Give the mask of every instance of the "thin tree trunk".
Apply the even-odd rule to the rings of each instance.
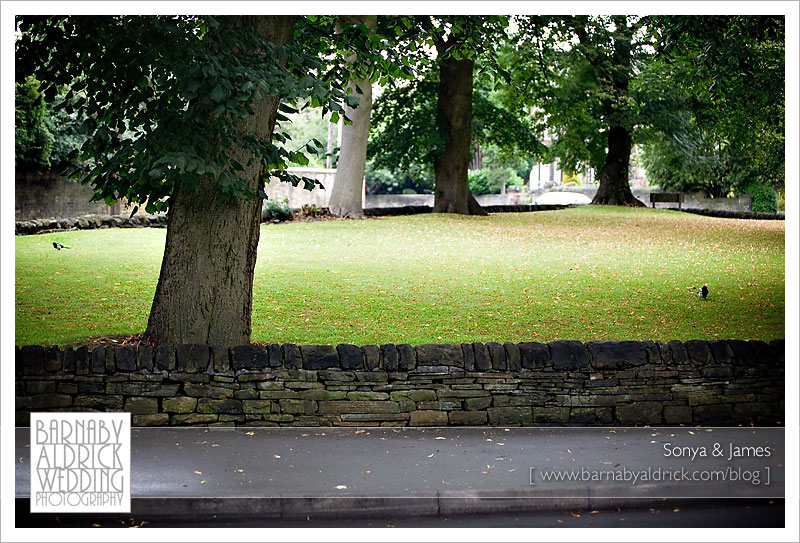
[[[620,126],[612,126],[609,131],[608,138],[608,150],[603,168],[601,172],[599,187],[592,203],[602,205],[615,205],[639,207],[645,207],[644,203],[634,197],[629,185],[628,176],[632,143],[631,133],[627,128]]]
[[[160,274],[144,339],[152,343],[193,343],[226,346],[250,343],[253,277],[258,241],[262,201],[257,198],[248,201],[222,198],[215,178],[205,177],[193,192],[178,182],[171,197],[166,241]],[[252,104],[256,114],[238,122],[238,130],[261,138],[270,137],[274,128],[279,96],[265,98]],[[291,37],[295,19],[291,16],[243,16],[234,18],[234,24],[256,28],[265,33],[276,46],[286,43]],[[246,167],[241,176],[256,190],[263,186],[265,174],[257,160],[248,166],[251,157],[245,149],[231,149],[231,156]]]
[[[333,123],[329,122],[328,125],[328,136],[326,150],[326,168],[331,169],[333,165],[333,154],[336,146],[337,130],[337,125]]]
[[[352,120],[352,125],[343,125],[340,153],[333,185],[328,205],[330,212],[334,215],[342,217],[363,218],[364,175],[372,105],[372,88],[370,80],[352,81],[348,82],[348,88],[354,90],[358,87],[361,91],[357,109],[345,105],[346,116]],[[362,15],[354,18],[374,32],[377,27],[377,16],[368,16]],[[354,63],[357,59],[353,57],[347,60]]]
[[[439,128],[447,141],[443,153],[434,160],[435,180],[435,194],[433,211],[439,213],[451,213],[487,215],[476,201],[469,188],[467,172],[471,157],[471,108],[473,84],[473,61],[468,59],[456,60],[450,56],[440,62],[440,85],[438,101],[438,116]]]

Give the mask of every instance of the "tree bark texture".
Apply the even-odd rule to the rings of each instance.
[[[206,176],[193,192],[178,182],[171,197],[165,249],[159,278],[144,339],[150,343],[172,344],[187,343],[229,346],[250,343],[253,277],[258,244],[262,200],[223,199],[218,188],[216,179]],[[280,98],[276,96],[265,98],[252,104],[255,114],[238,122],[238,130],[263,138],[271,137]],[[235,24],[253,26],[265,33],[274,44],[283,45],[291,38],[295,18],[288,16],[243,16],[234,18]],[[263,186],[265,173],[257,160],[248,166],[251,157],[247,149],[235,148],[229,152],[246,168],[240,175],[256,190]]]
[[[439,129],[447,141],[442,154],[434,160],[435,182],[434,213],[450,213],[487,215],[476,201],[469,188],[467,170],[472,158],[471,137],[471,108],[473,85],[473,61],[468,59],[456,60],[450,56],[440,62],[440,86],[438,100],[438,117]]]
[[[345,115],[352,120],[352,124],[343,126],[340,152],[328,206],[331,213],[336,216],[354,218],[363,218],[363,199],[365,166],[372,105],[372,86],[370,80],[350,81],[347,86],[354,92],[357,86],[361,91],[357,109],[345,104]],[[377,16],[362,16],[354,17],[360,23],[366,25],[373,33],[377,27]],[[357,58],[351,57],[347,60],[354,63]]]
[[[632,194],[629,183],[629,168],[632,145],[632,139],[630,131],[626,128],[621,126],[611,126],[608,135],[608,149],[605,161],[600,177],[599,189],[591,203],[602,205],[616,205],[640,207],[646,206]]]

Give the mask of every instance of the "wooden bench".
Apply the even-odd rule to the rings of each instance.
[[[669,193],[666,192],[662,193],[650,193],[650,201],[654,209],[657,202],[668,202],[672,203],[677,202],[678,204],[678,209],[681,209],[681,205],[684,200],[684,193]]]

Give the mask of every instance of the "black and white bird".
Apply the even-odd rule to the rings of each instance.
[[[66,249],[70,249],[70,247],[69,247],[57,242],[53,242],[53,247],[57,250]]]
[[[707,299],[709,292],[707,285],[704,285],[698,292],[698,296],[702,299]]]

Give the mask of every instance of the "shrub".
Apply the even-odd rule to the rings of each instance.
[[[291,220],[294,214],[288,204],[288,199],[284,199],[281,201],[271,200],[267,200],[264,208],[262,212],[262,221],[268,221],[275,220],[286,221]]]
[[[512,185],[523,185],[524,181],[519,177],[514,169],[509,167],[495,169],[491,168],[484,168],[480,170],[472,170],[468,171],[470,189],[474,195],[493,194],[499,193],[504,182],[507,186]]]
[[[745,192],[753,197],[752,208],[752,212],[769,213],[778,213],[778,197],[773,187],[760,182],[750,182],[745,188]]]

